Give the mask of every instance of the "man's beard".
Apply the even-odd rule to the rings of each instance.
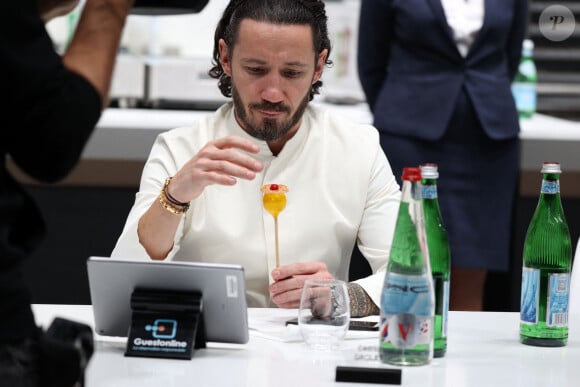
[[[239,94],[233,86],[232,89],[232,95],[236,116],[242,127],[247,133],[256,138],[265,141],[273,141],[281,138],[289,132],[301,119],[309,101],[309,93],[307,93],[289,120],[278,123],[276,119],[265,118],[260,122],[250,122],[246,108]],[[247,107],[248,110],[261,110],[281,112],[285,112],[290,113],[290,108],[282,103],[272,103],[265,100],[260,103],[249,104]]]

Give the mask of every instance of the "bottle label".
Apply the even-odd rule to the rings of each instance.
[[[388,342],[400,349],[411,348],[419,344],[428,344],[432,341],[433,333],[433,323],[434,305],[433,290],[430,275],[406,275],[387,272],[381,302],[381,337],[383,342]]]
[[[542,183],[541,189],[541,193],[546,194],[555,194],[560,192],[560,188],[559,181],[553,181],[543,180]]]
[[[546,325],[549,327],[566,327],[568,324],[568,307],[569,297],[570,277],[570,273],[552,273],[549,275],[548,288],[548,297],[546,311]]]
[[[409,313],[402,313],[394,315],[385,315],[381,320],[381,341],[385,343],[390,343],[395,347],[401,349],[407,349],[412,348],[418,345],[430,344],[433,339],[433,317],[416,315]]]
[[[437,187],[434,185],[423,185],[422,188],[422,198],[427,199],[435,199],[438,197],[437,192]]]
[[[512,85],[512,92],[518,111],[535,111],[537,104],[537,94],[536,85],[531,83],[515,82]]]
[[[545,322],[547,327],[567,327],[568,323],[568,310],[570,283],[570,273],[548,273],[547,280],[546,320]],[[520,317],[522,323],[534,325],[538,323],[538,318],[540,287],[540,270],[526,267],[522,269],[522,283],[521,306]]]
[[[523,267],[522,274],[521,306],[520,311],[520,319],[522,323],[529,324],[537,324],[538,320],[539,297],[540,285],[540,270],[526,267]]]

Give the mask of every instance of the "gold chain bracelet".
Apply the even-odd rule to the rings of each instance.
[[[162,206],[167,210],[172,213],[177,215],[181,215],[188,211],[190,205],[189,203],[185,203],[178,201],[170,195],[167,191],[169,184],[171,181],[172,177],[168,177],[165,181],[164,185],[160,193],[159,197],[159,201]]]

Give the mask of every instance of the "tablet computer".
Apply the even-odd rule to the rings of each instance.
[[[140,288],[202,293],[203,315],[207,341],[233,343],[245,343],[249,340],[245,286],[244,268],[239,265],[166,261],[140,261],[101,257],[88,257],[87,266],[90,293],[95,322],[94,331],[100,335],[125,337],[128,335],[132,317],[131,298],[134,289]]]

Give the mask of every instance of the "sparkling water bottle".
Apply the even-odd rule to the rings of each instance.
[[[523,41],[522,54],[519,66],[518,71],[512,84],[512,92],[520,118],[528,118],[532,117],[536,110],[537,104],[537,71],[533,57],[534,44],[532,40],[527,39]]]
[[[442,218],[438,201],[437,184],[437,180],[439,176],[437,164],[421,164],[422,184],[422,197],[425,220],[425,225],[431,270],[433,282],[435,298],[434,333],[434,357],[444,357],[447,346],[447,326],[449,306],[450,266],[450,250],[448,236]]]
[[[538,346],[555,347],[566,345],[568,336],[568,309],[572,255],[571,239],[568,226],[564,216],[560,196],[559,176],[561,172],[560,164],[556,162],[545,162],[542,168],[543,178],[540,198],[527,232],[524,244],[520,320],[520,341],[525,344]]]
[[[420,365],[429,363],[433,356],[434,304],[434,296],[425,231],[423,210],[421,196],[421,173],[419,168],[403,168],[402,197],[399,210],[381,297],[381,312],[380,357],[382,362],[397,365]]]

